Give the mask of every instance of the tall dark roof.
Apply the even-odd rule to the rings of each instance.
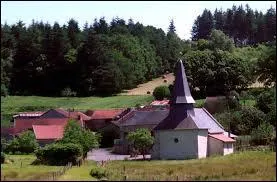
[[[184,103],[191,104],[196,103],[191,95],[185,72],[184,66],[183,65],[182,60],[179,60],[177,64],[177,71],[175,76],[175,80],[173,92],[171,100],[171,104],[175,104]]]

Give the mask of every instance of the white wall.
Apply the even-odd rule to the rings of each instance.
[[[233,153],[233,145],[234,147],[233,143],[227,142],[229,143],[224,143],[224,154],[222,155],[225,155]]]
[[[209,136],[208,139],[208,156],[215,155],[223,155],[223,142],[214,138]]]
[[[200,153],[200,157],[205,157],[206,152],[207,144],[205,144],[205,135],[207,136],[208,131],[206,130],[203,131],[199,130],[186,129],[182,130],[160,130],[155,132],[155,144],[153,148],[152,158],[167,159],[183,159],[181,160],[192,158],[198,158],[198,157]],[[199,153],[198,150],[198,146],[202,144],[199,144],[198,143],[198,139],[202,140],[200,142],[205,145],[201,147]],[[176,144],[175,139],[175,138],[179,140]],[[198,137],[199,134],[199,138]]]
[[[206,158],[207,154],[207,144],[208,130],[199,130],[198,135],[198,158]]]

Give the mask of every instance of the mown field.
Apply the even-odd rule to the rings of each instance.
[[[160,161],[156,160],[150,161],[110,161],[105,168],[108,174],[107,179],[110,180],[123,180],[124,176],[129,180],[142,180],[146,181],[159,180],[167,181],[168,180],[174,181],[179,180],[253,180],[276,180],[276,153],[268,151],[245,151],[245,152],[230,154],[232,155],[210,157],[205,159],[183,160],[164,160]],[[12,164],[5,164],[1,165],[1,180],[5,176],[6,180],[21,180],[36,179],[42,175],[46,175],[60,168],[56,166],[35,166],[30,163],[36,158],[31,155],[11,155],[7,156],[15,160]],[[92,161],[86,161],[86,163],[80,167],[73,167],[67,171],[64,175],[58,178],[58,180],[97,180],[90,176],[89,173],[92,167],[96,165],[96,163]],[[23,164],[21,168],[20,166],[21,160]]]
[[[51,108],[58,108],[60,107],[66,109],[70,108],[70,109],[74,108],[76,110],[85,111],[88,109],[98,109],[119,108],[123,108],[134,107],[137,105],[144,105],[149,103],[154,100],[152,95],[138,95],[134,96],[123,96],[101,97],[51,97],[29,96],[15,96],[1,97],[1,126],[5,126],[9,125],[9,121],[11,120],[13,115],[19,112],[30,111],[43,111],[47,110]],[[204,103],[205,99],[196,100],[195,107],[202,107]],[[246,100],[246,105],[254,105],[256,101],[252,100]],[[242,105],[244,103],[241,101]]]

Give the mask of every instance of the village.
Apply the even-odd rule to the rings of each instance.
[[[178,61],[178,68],[174,88],[174,94],[169,105],[169,100],[161,101],[153,101],[150,105],[137,109],[129,108],[125,109],[97,110],[89,110],[84,113],[77,111],[67,111],[59,108],[41,112],[42,111],[20,113],[13,116],[13,128],[1,128],[1,135],[6,135],[6,137],[14,137],[27,130],[33,131],[40,146],[44,146],[62,138],[64,129],[67,123],[71,119],[75,119],[81,127],[88,129],[92,131],[101,133],[102,137],[101,147],[113,147],[113,152],[119,154],[130,154],[130,148],[126,137],[129,132],[134,131],[138,128],[146,128],[152,131],[155,137],[154,151],[151,158],[164,159],[183,159],[187,157],[192,158],[201,158],[216,154],[226,155],[232,153],[236,136],[225,131],[222,125],[204,108],[193,108],[195,102],[191,95],[182,61]],[[115,144],[115,140],[120,142]]]
[[[1,6],[1,64],[1,181],[214,181],[245,180],[276,181],[276,2],[271,1],[243,2],[165,2],[78,2],[34,2],[14,2],[2,1]]]

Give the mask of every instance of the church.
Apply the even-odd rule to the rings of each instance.
[[[233,153],[234,144],[235,140],[233,135],[225,131],[222,125],[204,108],[194,108],[194,104],[195,102],[191,94],[187,80],[184,67],[182,62],[180,59],[177,64],[177,69],[174,86],[171,99],[169,103],[170,105],[168,115],[153,128],[155,140],[152,150],[151,157],[153,159],[178,159],[185,160],[183,159],[204,158],[213,155],[224,155]]]

